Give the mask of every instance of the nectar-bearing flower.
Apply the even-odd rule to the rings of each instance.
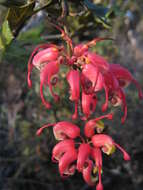
[[[54,62],[50,62],[43,67],[40,73],[40,93],[43,104],[48,108],[50,108],[50,104],[49,102],[45,100],[43,92],[43,87],[44,87],[48,86],[52,96],[53,96],[55,101],[58,101],[59,100],[59,96],[53,92],[52,77],[54,77],[59,71],[59,65],[57,61],[52,61]],[[54,84],[55,86],[55,83]]]
[[[75,148],[75,144],[73,140],[71,139],[66,139],[64,140],[59,142],[59,143],[54,146],[52,153],[52,161],[56,162],[60,160],[60,159],[63,155],[64,154],[69,151],[71,151]]]
[[[67,152],[60,158],[59,163],[59,171],[61,176],[64,177],[64,175],[68,175],[66,176],[72,175],[74,174],[76,169],[76,164],[75,166],[74,162],[77,158],[77,151],[74,149],[72,149],[68,152]]]
[[[78,70],[70,70],[67,75],[67,80],[69,84],[70,88],[70,100],[73,101],[74,101],[75,105],[75,111],[73,115],[72,116],[73,119],[77,119],[78,115],[78,103],[80,96],[80,75]]]
[[[31,56],[28,63],[28,84],[30,88],[32,86],[31,77],[32,68],[37,68],[40,76],[40,93],[42,102],[47,109],[51,108],[51,104],[48,100],[45,94],[45,88],[49,88],[50,93],[56,102],[60,100],[58,95],[54,92],[54,87],[57,83],[59,75],[62,65],[67,68],[68,72],[64,74],[69,86],[70,95],[69,100],[73,102],[75,106],[75,110],[72,119],[78,119],[78,116],[86,124],[80,133],[80,127],[76,124],[66,121],[62,121],[55,123],[43,125],[37,132],[39,136],[45,128],[52,127],[54,137],[58,142],[54,147],[52,153],[52,161],[58,163],[59,172],[62,177],[73,175],[76,170],[81,173],[85,182],[90,186],[96,185],[96,190],[103,190],[102,180],[101,179],[103,171],[102,156],[104,156],[103,152],[109,156],[115,152],[115,148],[118,148],[123,154],[124,160],[130,160],[130,157],[127,152],[108,135],[102,133],[105,126],[103,122],[105,118],[109,120],[113,120],[113,114],[111,113],[95,118],[95,112],[98,102],[98,97],[101,96],[101,92],[105,90],[105,103],[100,107],[103,112],[107,110],[109,102],[113,107],[120,106],[124,113],[122,119],[122,123],[124,122],[127,116],[127,110],[126,95],[124,89],[127,85],[131,83],[135,84],[138,90],[139,97],[142,98],[143,94],[139,83],[136,81],[128,70],[118,64],[111,64],[101,56],[96,53],[91,51],[90,47],[95,46],[97,42],[109,38],[98,38],[86,43],[80,44],[73,46],[72,40],[68,36],[60,27],[53,24],[61,33],[61,35],[68,45],[69,51],[64,46],[53,44],[47,44],[36,47]]]
[[[110,64],[110,67],[111,71],[112,71],[119,82],[120,87],[123,88],[127,86],[131,83],[134,83],[136,86],[138,90],[139,98],[143,98],[143,94],[141,88],[141,87],[137,81],[136,81],[132,75],[127,69],[123,67],[119,64]]]
[[[89,157],[91,153],[91,149],[90,145],[86,143],[82,143],[79,147],[78,151],[77,164],[77,170],[80,172],[82,172],[84,165],[86,161]]]
[[[116,143],[115,143],[111,137],[107,135],[103,134],[97,134],[93,136],[92,139],[93,146],[97,148],[101,148],[103,152],[107,154],[108,155],[112,154],[115,150],[115,146],[116,147],[123,153],[124,160],[130,160],[130,157],[127,152]]]
[[[82,135],[80,133],[80,128],[76,125],[66,121],[61,121],[61,122],[50,124],[45,125],[40,128],[37,132],[38,135],[40,135],[43,129],[47,128],[48,127],[53,126],[53,130],[55,130],[57,134],[54,134],[55,138],[59,141],[54,147],[52,153],[52,161],[58,163],[59,172],[62,178],[67,177],[74,174],[76,170],[81,173],[82,173],[83,178],[88,185],[92,186],[96,185],[96,190],[104,189],[103,188],[103,186],[101,176],[103,172],[102,157],[102,152],[108,155],[109,156],[115,152],[115,147],[117,147],[123,154],[124,160],[129,161],[130,157],[127,152],[108,135],[102,134],[94,134],[87,139],[86,134]],[[100,119],[106,118],[107,117],[108,119],[112,119],[112,114],[109,114],[105,116],[101,116]],[[96,118],[95,120],[96,122],[101,121]],[[60,133],[60,137],[59,135],[57,139],[57,135]],[[89,141],[89,138],[91,138],[91,141]]]
[[[97,132],[102,132],[104,128],[104,124],[102,123],[100,123],[98,122],[105,118],[110,119],[108,120],[112,120],[113,119],[113,115],[111,112],[110,114],[104,115],[94,119],[89,120],[85,125],[84,129],[84,133],[86,137],[90,138],[91,137],[95,134],[95,128]]]
[[[36,67],[37,69],[41,69],[45,63],[47,63],[51,61],[55,61],[58,57],[59,52],[58,47],[54,44],[44,44],[37,46],[32,53],[28,61],[28,72],[27,79],[29,88],[30,87],[32,86],[31,75],[33,68]]]
[[[85,94],[83,90],[82,93],[82,112],[83,112],[85,116],[82,118],[85,120],[95,111],[97,102],[97,97],[95,93],[91,94]]]
[[[73,139],[79,137],[80,137],[80,128],[76,125],[70,122],[66,121],[62,121],[57,123],[47,124],[43,125],[40,129],[37,130],[36,134],[39,136],[45,128],[48,128],[52,126],[53,128],[53,133],[56,139],[59,140],[64,140],[69,138]]]

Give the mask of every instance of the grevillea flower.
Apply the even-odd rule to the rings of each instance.
[[[116,143],[115,143],[111,137],[107,135],[103,134],[97,134],[92,137],[92,142],[94,146],[94,147],[98,148],[102,148],[102,151],[108,155],[112,154],[115,150],[115,146],[116,147],[123,153],[124,160],[130,160],[130,157],[127,152]]]
[[[98,134],[103,131],[104,127],[103,119],[107,119],[111,120],[113,117],[112,113],[101,116],[97,118],[91,119],[91,114],[96,110],[97,98],[98,92],[104,90],[105,92],[105,102],[102,106],[102,111],[106,111],[109,103],[114,106],[121,106],[123,110],[124,114],[122,118],[122,123],[124,122],[127,116],[127,107],[124,89],[128,84],[133,83],[135,84],[138,90],[139,97],[143,99],[143,94],[140,86],[128,70],[118,64],[110,64],[101,56],[89,50],[89,48],[96,44],[97,41],[105,40],[107,38],[97,38],[85,44],[79,44],[73,47],[72,41],[64,31],[58,26],[51,24],[61,32],[61,36],[68,44],[69,52],[62,46],[57,46],[54,44],[47,44],[38,46],[33,52],[28,63],[28,84],[31,88],[32,83],[30,78],[33,67],[36,67],[40,72],[40,93],[43,104],[48,108],[52,105],[45,99],[43,91],[44,91],[43,87],[48,87],[51,94],[56,102],[59,100],[59,96],[53,91],[53,86],[57,84],[59,69],[60,65],[63,64],[69,68],[69,72],[67,73],[66,78],[70,88],[70,100],[74,102],[75,106],[75,110],[72,116],[73,119],[77,119],[78,113],[78,105],[80,104],[82,113],[85,116],[81,119],[85,120],[89,119],[84,126],[84,138],[81,136],[79,127],[71,122],[65,121],[44,125],[37,131],[37,135],[40,135],[44,128],[52,127],[55,138],[59,141],[54,147],[52,153],[52,159],[54,162],[58,162],[59,172],[62,177],[73,175],[76,169],[82,173],[83,178],[88,185],[92,186],[96,184],[96,190],[103,190],[102,179],[101,181],[102,165],[102,152],[110,156],[115,150],[117,147],[123,154],[124,160],[130,160],[129,154],[109,136],[105,134]],[[97,134],[94,133],[96,129]]]
[[[59,160],[63,155],[65,153],[73,150],[75,147],[74,141],[71,139],[66,139],[62,141],[61,141],[57,144],[54,146],[52,153],[52,161],[57,161],[55,162],[59,161]]]
[[[75,139],[75,138],[80,136],[80,128],[76,125],[66,121],[61,121],[63,122],[58,122],[53,128],[53,132],[56,139],[59,140],[63,140],[67,138]]]
[[[84,119],[87,119],[95,110],[97,102],[97,98],[95,93],[91,94],[85,94],[83,90],[82,93],[82,112],[83,112],[85,116]]]
[[[54,47],[50,47],[48,48],[47,48],[38,52],[33,58],[32,62],[33,66],[34,66],[40,69],[43,65],[49,63],[47,62],[56,61],[59,55],[59,51],[58,48]]]
[[[49,102],[45,100],[43,92],[43,86],[48,86],[51,93],[55,100],[56,101],[60,100],[59,99],[59,96],[53,92],[53,85],[55,85],[57,81],[57,77],[56,75],[59,71],[59,65],[57,61],[52,61],[54,62],[50,62],[43,67],[40,73],[40,93],[43,104],[48,108],[50,108],[50,104]]]
[[[36,134],[39,136],[45,128],[48,128],[52,126],[53,127],[53,131],[54,135],[57,140],[63,140],[69,138],[74,139],[78,137],[80,137],[80,128],[76,125],[72,123],[66,121],[62,121],[60,122],[51,124],[47,124],[43,125],[40,129],[37,130]]]
[[[75,171],[76,167],[76,165],[74,163],[75,160],[77,160],[77,151],[75,149],[71,149],[67,152],[60,158],[59,163],[59,171],[61,176],[63,177],[65,175],[70,176],[68,175],[73,175]]]
[[[104,130],[104,126],[101,122],[101,126],[99,122],[99,121],[105,118],[110,119],[110,121],[113,117],[113,114],[111,113],[112,114],[108,114],[103,116],[97,117],[99,118],[89,120],[85,125],[84,129],[84,133],[86,137],[90,138],[91,137],[95,134],[95,131],[94,131],[96,128],[97,132],[102,132],[103,128]]]
[[[103,87],[105,91],[105,102],[102,107],[102,110],[103,112],[107,110],[108,105],[109,95],[110,92],[114,92],[118,90],[119,89],[119,85],[118,81],[112,72],[109,70],[109,71],[104,73],[103,78],[104,78]]]
[[[122,111],[123,109],[124,114],[121,120],[122,124],[125,122],[127,115],[127,107],[126,100],[124,92],[120,87],[117,91],[113,92],[110,92],[109,90],[109,98],[112,105],[116,107],[117,106],[121,105],[122,107]]]
[[[90,145],[86,143],[82,143],[79,147],[78,151],[77,164],[77,170],[80,172],[82,172],[84,165],[86,161],[89,157],[91,153],[91,149]]]
[[[102,154],[100,148],[93,148],[92,151],[92,157],[95,161],[96,167],[98,171],[98,174],[99,178],[98,176],[99,181],[96,187],[96,190],[102,190],[103,188],[101,177],[102,163]]]
[[[37,46],[32,53],[29,59],[28,64],[28,77],[27,75],[28,86],[30,87],[32,86],[32,82],[30,78],[31,76],[30,77],[33,67],[35,67],[39,69],[40,69],[47,63],[51,61],[55,61],[58,57],[59,53],[59,49],[61,49],[56,46],[57,45],[51,44],[44,44]]]
[[[78,58],[79,57],[83,55],[88,49],[88,46],[85,44],[79,44],[74,47],[73,55]]]
[[[87,52],[83,55],[86,57],[86,61],[89,65],[89,63],[94,65],[95,66],[99,68],[97,69],[99,69],[101,73],[107,72],[109,69],[109,63],[101,56],[95,53],[91,52]]]
[[[119,84],[122,88],[126,86],[131,83],[134,83],[136,86],[138,90],[139,97],[142,98],[143,98],[143,94],[141,88],[139,84],[134,78],[130,72],[125,68],[118,64],[110,64],[110,67],[111,71],[112,71],[119,82]]]
[[[112,40],[109,38],[96,38],[91,41],[85,44],[79,44],[74,47],[73,54],[75,57],[79,57],[85,55],[88,51],[89,47],[95,46],[97,42],[105,40]]]
[[[75,111],[72,117],[74,119],[78,118],[77,117],[78,109],[78,103],[80,96],[80,76],[79,71],[75,70],[70,70],[67,75],[67,80],[69,84],[70,88],[70,92],[71,96],[70,95],[70,100],[75,102]]]
[[[103,87],[103,79],[101,73],[99,71],[98,67],[95,66],[91,64],[85,64],[83,67],[82,72],[83,76],[84,76],[89,79],[92,83],[92,92],[101,90]]]
[[[88,185],[90,186],[94,186],[96,181],[97,180],[95,176],[92,175],[94,165],[92,160],[88,159],[85,161],[85,162],[82,172],[83,178]]]

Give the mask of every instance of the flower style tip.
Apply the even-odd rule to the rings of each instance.
[[[96,187],[96,190],[103,190],[103,187],[102,183],[98,183]]]
[[[138,90],[138,95],[140,99],[143,99],[143,93],[140,85],[133,77],[132,81],[136,86]]]
[[[123,156],[124,160],[129,161],[131,159],[128,153],[118,144],[114,142],[114,144],[123,154]]]
[[[50,124],[52,123],[48,124],[46,124],[42,126],[42,127],[37,130],[36,135],[39,136],[40,136],[44,129],[49,127],[50,126],[56,125],[54,123]]]

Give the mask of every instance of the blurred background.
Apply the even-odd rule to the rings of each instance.
[[[34,70],[32,74],[33,88],[28,90],[27,81],[27,65],[28,59],[34,47],[40,43],[50,42],[60,44],[63,42],[59,37],[59,32],[49,25],[47,21],[51,11],[55,12],[55,19],[59,16],[57,5],[50,7],[48,11],[41,11],[34,15],[25,23],[16,39],[7,47],[0,65],[0,190],[36,190],[40,189],[53,190],[62,190],[66,189],[73,190],[92,190],[96,187],[88,187],[83,180],[81,174],[77,173],[75,175],[64,180],[60,178],[57,164],[52,163],[51,158],[51,152],[55,142],[51,128],[47,130],[38,138],[35,134],[37,129],[44,123],[64,120],[65,118],[70,120],[73,103],[69,104],[68,84],[61,79],[58,84],[56,90],[60,95],[62,101],[57,105],[53,104],[53,109],[49,110],[45,109],[41,102],[39,92],[39,71]],[[106,21],[100,20],[93,12],[82,14],[82,9],[78,4],[79,15],[67,17],[67,23],[70,23],[69,30],[74,43],[86,42],[96,37],[110,37],[115,39],[115,41],[109,41],[99,42],[94,49],[97,52],[102,55],[111,63],[118,63],[127,68],[140,83],[143,90],[143,0],[121,0],[117,1],[111,0],[105,1],[99,0],[95,3],[101,3],[105,6],[111,8],[112,11]],[[139,101],[137,90],[134,85],[130,85],[126,90],[126,94],[128,109],[128,116],[124,125],[121,124],[121,120],[122,112],[120,107],[114,110],[115,114],[114,121],[108,122],[104,121],[106,126],[105,132],[111,135],[115,141],[124,147],[131,154],[131,162],[125,162],[118,150],[112,156],[108,157],[104,156],[103,165],[103,173],[102,177],[105,190],[143,190],[143,101]],[[8,8],[4,6],[0,6],[0,23],[1,25],[7,13]],[[100,104],[103,102],[101,93],[95,115],[98,116],[101,112]],[[66,68],[62,68],[61,74],[61,78],[65,77]],[[75,12],[76,3],[71,4],[71,11]],[[43,0],[39,3],[44,4],[47,0]],[[76,122],[83,127],[84,123]],[[52,103],[52,97],[48,95],[50,99]]]

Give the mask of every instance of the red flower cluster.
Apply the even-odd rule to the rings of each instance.
[[[110,64],[102,57],[89,49],[99,41],[106,39],[104,38],[97,38],[85,44],[79,44],[74,47],[70,38],[65,33],[63,30],[57,27],[62,32],[62,36],[66,41],[71,50],[69,54],[63,46],[58,46],[54,44],[47,44],[38,46],[33,52],[28,63],[28,84],[30,88],[32,86],[31,77],[32,68],[35,67],[40,70],[40,93],[42,101],[46,108],[50,109],[51,104],[44,98],[43,87],[49,87],[50,92],[55,101],[59,101],[59,96],[53,92],[53,87],[58,83],[58,74],[62,65],[66,65],[69,69],[66,78],[70,88],[70,99],[75,105],[75,110],[72,119],[77,119],[78,115],[78,108],[80,105],[83,115],[81,119],[89,121],[87,121],[84,128],[84,133],[85,141],[80,132],[80,128],[76,125],[66,121],[59,122],[55,124],[49,124],[42,127],[36,132],[39,136],[43,129],[53,125],[53,132],[56,139],[60,142],[53,148],[52,159],[53,161],[58,162],[60,175],[63,177],[66,176],[73,175],[76,169],[81,172],[85,181],[90,185],[94,185],[97,180],[97,173],[99,182],[96,187],[96,190],[103,190],[101,179],[102,165],[102,152],[108,155],[112,154],[117,146],[122,151],[124,160],[129,160],[130,158],[128,154],[117,144],[114,141],[110,136],[104,134],[100,134],[104,128],[103,118],[112,119],[113,114],[108,114],[91,120],[91,114],[93,114],[96,108],[97,100],[97,93],[103,90],[105,91],[105,102],[102,106],[102,112],[106,111],[109,103],[114,106],[118,106],[121,105],[124,113],[122,120],[123,124],[127,116],[127,107],[124,89],[128,84],[133,83],[135,84],[138,90],[139,98],[143,98],[143,94],[140,86],[127,69],[118,64]],[[78,142],[80,138],[83,142]],[[95,135],[95,129],[97,133]]]
[[[51,93],[55,101],[59,101],[59,96],[53,92],[53,86],[55,86],[58,80],[57,76],[60,68],[62,64],[67,65],[70,70],[66,76],[70,89],[70,100],[74,102],[75,106],[75,111],[72,117],[75,120],[78,116],[78,106],[81,98],[81,109],[84,115],[82,119],[88,119],[91,114],[95,111],[97,100],[97,96],[96,96],[99,91],[105,90],[105,102],[102,106],[102,112],[106,111],[108,106],[109,101],[113,106],[117,106],[121,105],[124,112],[122,119],[123,124],[127,116],[127,109],[126,100],[125,96],[124,89],[128,84],[133,83],[135,84],[138,90],[140,98],[143,98],[143,96],[140,85],[138,83],[127,69],[118,64],[110,64],[102,57],[94,52],[89,51],[89,48],[93,45],[98,41],[104,40],[104,38],[98,38],[86,44],[81,44],[77,45],[73,48],[70,40],[68,40],[72,51],[72,55],[70,57],[63,46],[57,46],[54,44],[47,44],[39,46],[34,50],[29,60],[28,65],[28,84],[30,88],[32,84],[30,77],[33,66],[40,70],[40,92],[42,101],[46,108],[50,108],[51,106],[49,102],[45,98],[43,92],[43,87],[48,86]]]
[[[56,139],[60,142],[55,145],[52,152],[52,158],[53,162],[57,162],[59,167],[59,170],[61,177],[69,176],[74,174],[77,168],[77,171],[82,173],[83,178],[88,185],[92,186],[96,184],[97,180],[97,173],[98,175],[98,181],[99,181],[96,187],[96,190],[103,190],[103,187],[101,179],[102,165],[102,152],[108,155],[112,154],[115,150],[115,146],[116,147],[122,151],[124,160],[130,160],[130,157],[127,152],[116,143],[114,141],[110,136],[103,134],[94,134],[94,129],[95,127],[98,133],[98,128],[100,128],[100,123],[96,124],[99,121],[101,121],[101,119],[106,117],[106,118],[110,119],[112,118],[112,114],[108,114],[108,115],[88,121],[85,126],[84,129],[84,133],[86,138],[86,142],[80,135],[80,128],[76,125],[66,121],[59,122],[55,124],[51,124],[45,125],[42,127],[37,131],[37,135],[40,135],[43,130],[44,129],[50,127],[48,126],[53,126],[53,132]],[[78,142],[80,138],[82,142]]]

